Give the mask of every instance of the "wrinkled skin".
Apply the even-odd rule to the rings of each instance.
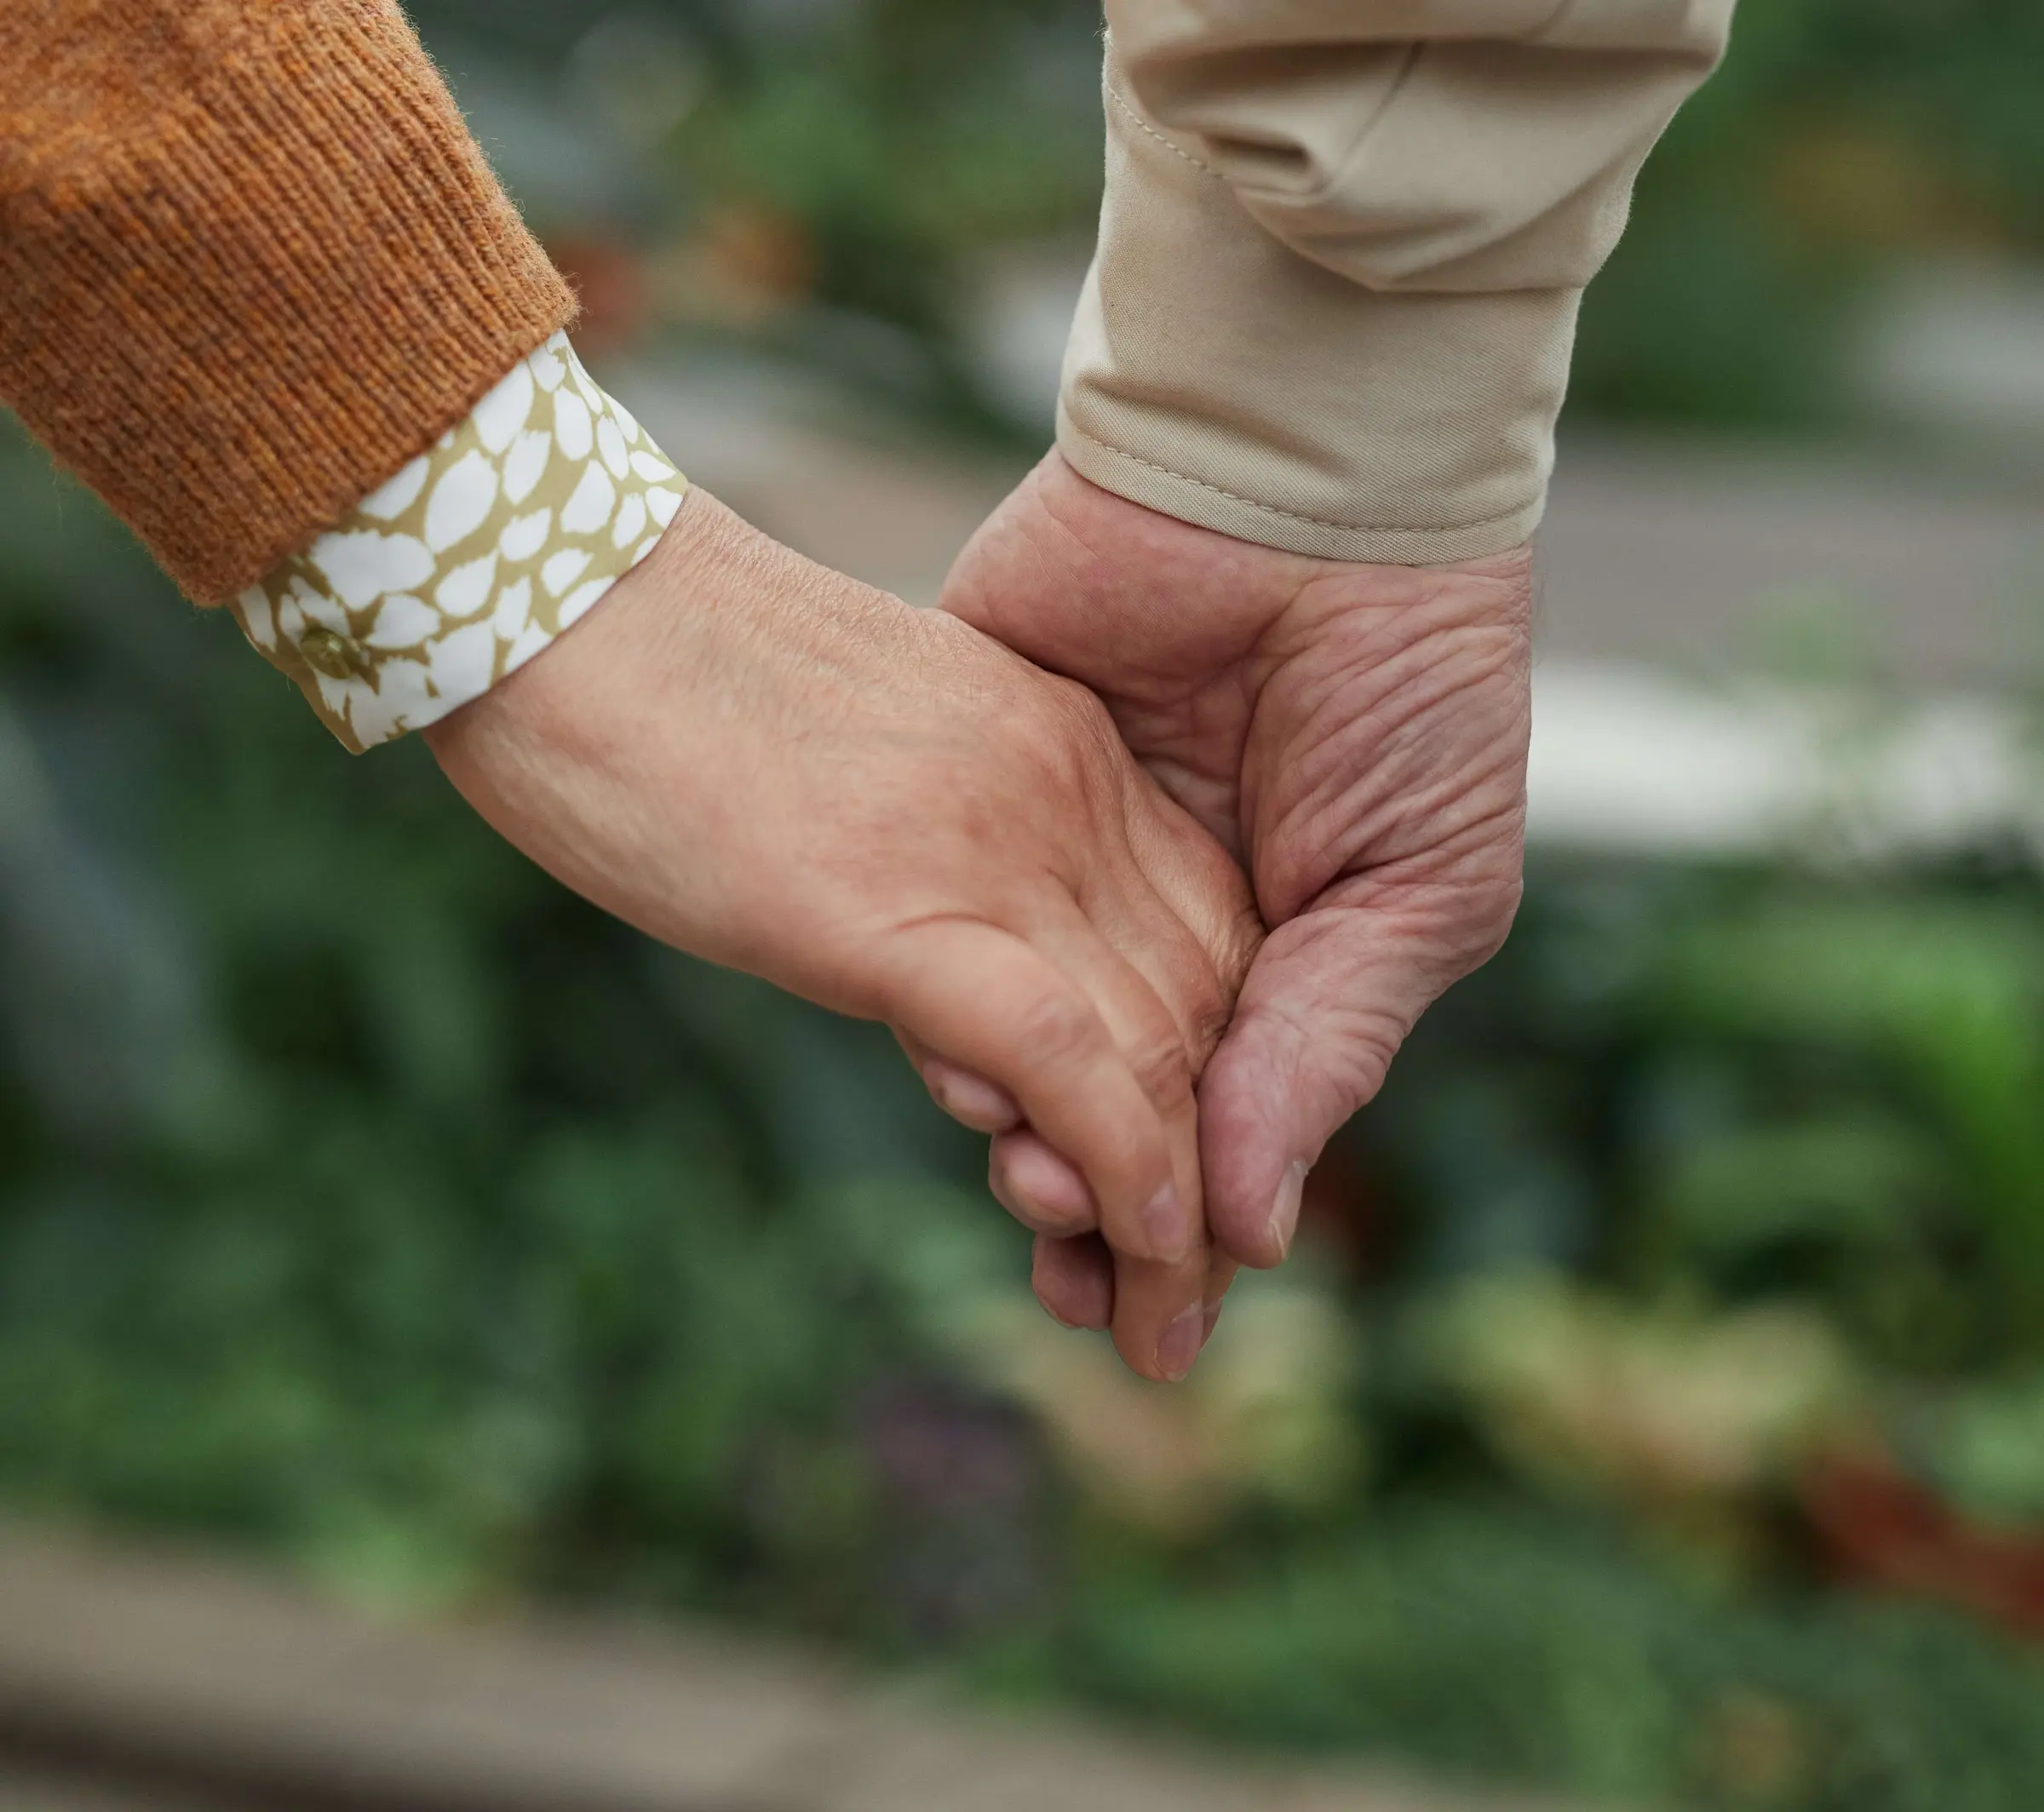
[[[995,1097],[996,1125],[1026,1119],[1073,1161],[1059,1174],[1079,1189],[1117,1254],[1111,1327],[1122,1356],[1151,1379],[1181,1378],[1193,1363],[1230,1271],[1211,1252],[1202,1200],[1194,1081],[1223,1028],[1261,932],[1242,873],[1223,850],[1132,760],[1097,697],[1038,669],[958,620],[922,611],[801,559],[696,490],[647,560],[554,648],[426,733],[440,763],[469,801],[517,846],[585,897],[658,938],[893,1029],[939,1096],[968,1121]]]
[[[1096,691],[1132,752],[1247,869],[1270,936],[1251,968],[1230,1028],[1203,1075],[1198,1094],[1207,1213],[1220,1252],[1253,1267],[1278,1264],[1291,1243],[1305,1175],[1333,1132],[1375,1093],[1418,1016],[1448,987],[1494,955],[1509,930],[1520,894],[1530,709],[1530,551],[1445,568],[1378,567],[1309,559],[1232,539],[1145,509],[1087,483],[1053,452],[989,519],[953,568],[944,607],[1046,668]],[[996,1188],[1027,1218],[1077,1225],[1091,1211],[1084,1181],[1036,1130],[1019,1124],[995,1140]],[[1069,1323],[1100,1327],[1113,1313],[1114,1284],[1105,1247],[1084,1237],[1038,1241],[1036,1284],[1048,1308]]]

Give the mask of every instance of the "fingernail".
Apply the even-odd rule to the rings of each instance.
[[[1186,1256],[1190,1245],[1190,1234],[1174,1184],[1166,1183],[1143,1211],[1141,1219],[1145,1235],[1155,1258],[1168,1263],[1178,1263]]]
[[[1217,1302],[1206,1307],[1203,1312],[1203,1324],[1202,1339],[1202,1349],[1210,1340],[1222,1312],[1224,1303]]]
[[[1002,1207],[1012,1214],[1019,1214],[1019,1207],[996,1150],[990,1161],[987,1174],[987,1184],[990,1193]]]
[[[1206,1310],[1196,1304],[1184,1310],[1170,1323],[1160,1340],[1157,1357],[1158,1369],[1169,1382],[1179,1383],[1188,1376],[1197,1359],[1205,1338]]]
[[[1019,1122],[1020,1115],[1012,1098],[1003,1090],[973,1073],[940,1059],[930,1059],[921,1072],[926,1086],[942,1110],[976,1130],[997,1131],[1008,1129]]]
[[[1069,1331],[1083,1331],[1079,1323],[1068,1319],[1040,1295],[1036,1299],[1044,1313],[1059,1327]]]
[[[1031,1142],[1011,1144],[996,1138],[989,1161],[989,1186],[1001,1204],[1034,1230],[1057,1237],[1067,1237],[1097,1228],[1097,1212],[1083,1179],[1055,1154]]]
[[[1278,1189],[1267,1227],[1271,1241],[1277,1247],[1281,1259],[1288,1255],[1297,1230],[1305,1183],[1309,1167],[1301,1161],[1289,1166]]]

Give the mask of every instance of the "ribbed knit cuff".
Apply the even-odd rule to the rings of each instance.
[[[503,194],[394,0],[8,0],[0,20],[0,397],[131,526],[191,597],[204,604],[230,598],[324,528],[466,414],[514,362],[572,317],[574,300]]]
[[[434,723],[485,692],[537,655],[591,611],[623,575],[649,555],[680,506],[686,484],[632,416],[590,379],[562,334],[515,365],[468,418],[358,504],[334,526],[239,596],[231,608],[252,644],[298,685],[328,728],[355,753]]]

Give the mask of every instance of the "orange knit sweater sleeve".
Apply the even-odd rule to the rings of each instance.
[[[121,515],[194,600],[219,603],[260,578],[453,426],[520,360],[573,316],[574,299],[500,188],[395,0],[5,0],[0,6],[0,400]]]

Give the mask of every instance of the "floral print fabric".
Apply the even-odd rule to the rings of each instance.
[[[356,753],[429,725],[479,696],[563,634],[654,547],[680,505],[686,484],[630,414],[589,378],[564,335],[557,334],[513,369],[464,421],[369,496],[304,551],[289,557],[231,606],[250,642],[299,686],[334,735]]]

